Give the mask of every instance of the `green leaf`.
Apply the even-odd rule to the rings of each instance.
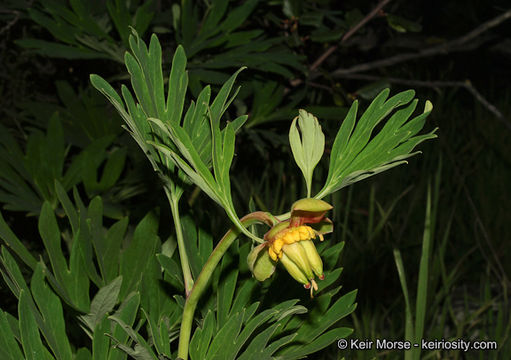
[[[89,349],[87,348],[79,348],[75,355],[74,360],[92,360],[92,356]]]
[[[234,345],[230,346],[228,352],[226,355],[227,358],[237,358],[238,353],[242,347],[255,331],[258,328],[262,325],[271,320],[275,320],[279,321],[287,316],[297,312],[303,312],[304,308],[300,306],[293,306],[298,300],[289,300],[275,306],[272,308],[262,311],[245,324],[245,326],[235,341]],[[250,307],[254,307],[254,312],[259,303],[255,303]],[[249,313],[249,307],[244,313]],[[244,318],[248,318],[247,314]]]
[[[72,357],[70,344],[65,330],[65,326],[63,310],[60,300],[48,286],[44,281],[43,266],[40,262],[34,272],[31,282],[31,288],[34,299],[42,316],[40,327],[42,333],[57,359],[71,359]]]
[[[232,261],[229,260],[227,256],[223,256],[221,267],[223,275],[217,293],[217,325],[219,329],[224,325],[227,320],[233,297],[236,286],[238,275],[238,271],[231,268]]]
[[[207,185],[207,186],[213,190],[215,189],[215,181],[208,168],[202,160],[194,146],[190,137],[179,124],[170,123],[165,125],[160,119],[151,118],[148,120],[157,125],[159,129],[160,129],[171,138],[174,144],[182,155],[189,163],[196,174],[200,176]],[[172,161],[178,166],[195,182],[193,177],[179,164],[181,164],[172,153],[175,152],[171,149],[164,149],[167,147],[157,142],[148,142],[164,154],[171,157]],[[208,192],[204,189],[202,190],[206,192]]]
[[[284,355],[275,357],[277,359],[285,359],[287,360],[303,358],[304,356],[315,353],[323,349],[338,340],[346,337],[352,334],[353,330],[349,328],[340,327],[326,332],[320,336],[310,343],[306,345],[299,347],[296,351],[288,353],[284,353]]]
[[[239,360],[256,360],[271,359],[271,353],[268,353],[267,344],[270,339],[275,332],[283,324],[275,323],[260,333],[252,340],[247,348],[244,352],[239,358]]]
[[[131,22],[131,17],[128,9],[125,2],[121,1],[106,1],[108,12],[124,44],[128,45],[129,26]]]
[[[143,35],[147,30],[151,24],[152,20],[154,16],[154,11],[152,11],[153,1],[146,1],[136,7],[136,11],[133,18],[133,25],[137,32]]]
[[[344,295],[333,304],[321,318],[317,319],[310,324],[307,324],[301,327],[297,332],[297,337],[295,340],[303,341],[309,343],[324,332],[331,326],[354,311],[356,307],[356,303],[354,303],[357,291],[355,290]]]
[[[80,320],[86,325],[91,332],[94,332],[96,328],[103,320],[106,314],[112,311],[118,300],[121,286],[123,280],[121,276],[119,276],[107,285],[99,289],[98,293],[94,297],[91,303],[90,311],[87,315],[79,316]]]
[[[23,39],[15,40],[15,43],[23,47],[34,50],[42,55],[54,58],[62,58],[71,60],[80,59],[111,59],[111,56],[95,50],[86,48],[79,48],[67,45],[37,39],[27,38]]]
[[[122,329],[129,337],[132,340],[136,342],[134,349],[126,345],[121,343],[114,338],[111,338],[118,344],[114,345],[132,357],[137,360],[158,360],[157,358],[148,344],[143,338],[143,337],[133,330],[131,326],[127,324],[121,319],[115,316],[110,316],[109,319],[118,324]]]
[[[169,283],[180,291],[184,290],[183,276],[181,268],[174,260],[162,254],[157,254],[156,256],[161,266],[165,272],[168,277],[166,279]]]
[[[356,125],[357,102],[354,102],[338,132],[331,151],[329,171],[326,182],[322,189],[315,197],[321,198],[346,186],[401,164],[406,163],[405,159],[416,154],[411,152],[416,145],[425,140],[435,138],[434,133],[436,129],[424,135],[414,136],[421,130],[432,107],[429,101],[426,106],[427,111],[408,121],[416,106],[417,101],[411,101],[415,93],[411,90],[402,92],[388,99],[389,90],[385,89],[375,98]],[[372,136],[373,129],[388,115],[394,110],[409,103],[409,105],[396,111],[388,120],[378,135]]]
[[[162,274],[162,268],[158,262],[157,257],[153,257],[147,267],[142,278],[139,291],[141,295],[141,306],[152,320],[159,328],[156,338],[160,337],[161,349],[169,349],[168,336],[164,334],[172,330],[181,319],[181,309],[171,295],[177,292],[175,291],[170,292],[168,287],[161,286],[168,278]],[[181,270],[179,266],[177,268]]]
[[[20,211],[28,211],[33,214],[39,213],[41,204],[40,196],[35,191],[34,178],[25,165],[25,156],[14,137],[6,127],[0,125],[0,168],[3,170],[0,173],[0,202],[6,203],[2,206],[6,209]]]
[[[95,74],[90,74],[90,80],[91,84],[99,91],[104,94],[107,98],[116,108],[120,112],[119,110],[125,111],[122,101],[120,97],[110,84],[100,76]]]
[[[17,263],[13,256],[10,253],[4,246],[1,246],[1,250],[2,256],[0,259],[2,266],[0,269],[0,271],[5,282],[8,286],[15,297],[19,298],[21,291],[29,292],[28,287]]]
[[[258,303],[250,304],[250,301],[254,291],[258,288],[258,284],[254,281],[244,281],[241,286],[237,287],[236,295],[230,310],[230,315],[237,312],[241,311],[243,309],[248,309],[249,306],[257,305],[258,307]],[[246,314],[245,321],[248,321],[252,315],[250,311],[246,310]]]
[[[113,316],[114,317],[123,321],[127,325],[132,326],[136,319],[140,302],[140,293],[136,292],[129,294],[118,309]],[[115,324],[110,334],[118,341],[125,344],[128,339],[128,334],[124,330],[119,324]],[[124,353],[118,349],[111,349],[108,360],[121,360],[125,359]]]
[[[100,181],[96,182],[94,190],[96,192],[104,192],[113,187],[119,179],[124,169],[126,159],[127,155],[127,148],[119,148],[114,150],[110,153],[104,166],[102,175]]]
[[[218,197],[215,184],[210,172],[208,171],[199,173],[190,167],[187,162],[182,159],[178,154],[166,146],[151,142],[148,143],[153,146],[168,157],[170,157],[181,170],[186,173],[190,180],[194,183],[212,199],[220,205],[222,204],[220,198]],[[202,176],[204,174],[206,178]]]
[[[218,31],[218,25],[220,21],[224,15],[227,9],[229,2],[228,0],[214,0],[210,5],[209,11],[205,17],[205,20],[201,32],[207,35],[214,31]]]
[[[304,110],[299,110],[299,116],[294,119],[290,128],[289,135],[289,140],[295,161],[301,170],[305,179],[307,188],[307,197],[311,196],[312,178],[314,169],[320,160],[324,152],[325,138],[318,121],[312,114],[308,113]]]
[[[104,272],[103,276],[105,282],[110,282],[119,274],[119,259],[121,252],[121,247],[129,222],[129,218],[125,217],[112,225],[105,235],[103,239],[105,243],[105,247],[102,256],[104,267]]]
[[[359,97],[365,100],[372,100],[380,93],[384,90],[390,87],[390,83],[388,81],[382,80],[378,80],[380,81],[373,82],[364,86],[356,91],[355,94]]]
[[[68,276],[66,288],[72,301],[72,305],[82,312],[86,312],[90,308],[89,285],[89,280],[87,266],[83,257],[81,250],[82,245],[79,240],[80,234],[80,229],[78,232],[73,238],[69,263],[70,270]],[[49,278],[50,282],[53,282],[50,276]]]
[[[0,237],[5,243],[9,247],[21,258],[22,261],[32,269],[34,269],[36,265],[37,261],[18,238],[12,231],[7,224],[4,219],[0,211]]]
[[[184,216],[181,220],[186,249],[186,251],[189,257],[190,265],[194,279],[198,277],[213,248],[212,238],[210,234],[196,225],[193,219],[189,216]]]
[[[132,291],[137,290],[143,274],[151,259],[155,256],[156,248],[159,242],[159,238],[157,234],[158,224],[158,218],[154,213],[150,212],[139,223],[136,228],[131,242],[128,248],[122,253],[120,264],[120,271],[123,281],[119,295],[120,299],[124,299],[126,295]]]
[[[169,334],[167,324],[168,318],[162,314],[159,319],[158,323],[148,315],[146,311],[142,309],[145,317],[148,322],[148,327],[149,335],[153,340],[154,345],[159,355],[164,355],[171,359],[171,354],[169,338]]]
[[[65,190],[60,182],[55,178],[55,192],[65,212],[71,226],[71,229],[73,234],[77,232],[79,227],[79,221],[78,214]]]
[[[168,91],[165,109],[166,116],[162,119],[179,124],[181,120],[188,82],[188,77],[185,70],[186,68],[187,60],[184,49],[180,44],[177,48],[173,58],[170,74]],[[151,41],[153,41],[152,37]]]
[[[248,17],[252,12],[256,6],[259,0],[248,0],[238,7],[231,11],[227,17],[222,23],[220,27],[221,30],[228,33],[239,27]]]
[[[195,104],[193,100],[183,120],[183,127],[186,133],[192,135],[191,140],[193,145],[203,162],[209,167],[211,163],[211,132],[207,116],[207,112],[209,105],[211,93],[210,86],[206,86],[200,93]]]
[[[61,286],[66,287],[70,284],[69,271],[66,260],[62,251],[61,244],[61,236],[59,227],[58,227],[54,212],[49,202],[46,201],[43,205],[38,222],[40,234],[46,249],[47,250],[55,277]]]
[[[207,358],[212,359],[221,354],[227,349],[231,346],[232,342],[238,335],[240,331],[243,321],[245,311],[244,310],[239,313],[236,313],[230,316],[224,326],[219,329],[217,333],[213,339],[209,348]]]
[[[247,67],[242,67],[233,74],[224,84],[221,88],[214,100],[210,108],[210,119],[212,123],[212,128],[218,128],[219,126],[220,119],[223,114],[236,95],[237,91],[228,101],[227,99],[232,90],[235,81],[239,73]]]
[[[103,317],[95,328],[92,337],[92,360],[106,360],[109,353],[110,347],[110,339],[106,336],[111,330],[111,323],[107,317]]]
[[[88,230],[90,231],[90,235],[89,239],[92,244],[95,251],[96,259],[103,279],[102,283],[106,284],[104,277],[105,275],[105,261],[109,261],[104,256],[107,244],[104,240],[103,215],[103,205],[102,200],[99,196],[95,196],[91,201],[87,210],[88,226]],[[88,254],[91,259],[93,254]]]
[[[23,359],[22,353],[19,347],[14,334],[11,329],[7,317],[7,313],[1,310],[0,311],[0,354],[3,359]]]
[[[209,310],[204,319],[203,326],[196,329],[190,343],[190,358],[193,360],[199,360],[206,359],[206,354],[208,350],[211,340],[216,329],[215,317],[213,311]]]
[[[428,283],[431,264],[431,256],[433,244],[433,234],[434,230],[433,225],[434,220],[434,215],[432,216],[431,186],[429,182],[428,184],[425,219],[422,248],[419,268],[415,316],[414,342],[418,342],[423,338],[425,327],[425,321],[427,309],[427,303]],[[421,349],[416,349],[412,349],[413,357],[419,359],[421,353]]]
[[[89,206],[89,210],[85,207],[75,190],[74,189],[75,200],[79,213],[79,228],[73,240],[74,242],[71,252],[71,257],[70,264],[73,268],[71,262],[75,257],[77,264],[80,260],[77,258],[80,257],[83,264],[80,270],[84,270],[88,277],[94,282],[97,287],[101,287],[105,285],[105,283],[96,270],[97,265],[102,259],[96,255],[96,259],[94,259],[93,250],[93,236],[100,234],[101,236],[101,231],[96,231],[97,220],[93,220],[93,212],[91,206]],[[89,306],[87,306],[85,311],[88,311]],[[71,272],[75,271],[72,267]]]
[[[30,294],[21,289],[19,298],[18,311],[21,338],[21,342],[26,360],[39,360],[54,359],[43,345],[40,337],[39,330],[36,320],[32,311],[30,296]]]

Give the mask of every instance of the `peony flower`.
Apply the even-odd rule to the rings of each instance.
[[[276,265],[279,261],[294,279],[303,284],[306,289],[310,289],[312,298],[313,291],[318,289],[315,277],[317,276],[320,280],[324,280],[323,264],[314,244],[313,240],[319,237],[320,241],[324,240],[323,234],[331,232],[333,227],[331,221],[325,217],[326,212],[331,209],[331,205],[321,200],[307,198],[298,201],[293,204],[291,211],[290,219],[279,223],[272,227],[264,236],[265,242],[252,250],[248,258],[249,267],[258,281],[263,281],[273,274]]]

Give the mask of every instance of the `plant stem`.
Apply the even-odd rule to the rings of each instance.
[[[233,226],[223,237],[219,242],[207,260],[186,300],[183,312],[179,339],[178,354],[178,358],[185,360],[188,358],[189,345],[194,314],[197,304],[207,285],[215,269],[223,256],[235,239],[240,235],[241,231],[237,226]],[[273,227],[273,222],[266,212],[257,211],[249,214],[243,217],[240,221],[245,228],[256,223],[264,223]]]
[[[184,240],[180,218],[179,211],[179,197],[175,196],[172,190],[165,187],[165,191],[170,205],[175,228],[178,247],[181,265],[183,274],[185,289],[186,297],[189,294],[194,284],[192,275],[186,250]]]
[[[264,240],[259,238],[248,230],[245,225],[243,225],[239,219],[234,211],[232,211],[230,207],[224,206],[225,209],[227,214],[230,219],[238,228],[243,234],[260,244],[264,242]]]

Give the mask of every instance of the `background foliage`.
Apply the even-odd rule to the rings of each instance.
[[[362,109],[386,86],[393,92],[415,87],[419,99],[431,99],[435,107],[425,130],[440,127],[438,141],[420,145],[424,155],[411,159],[407,165],[349,187],[325,199],[334,205],[335,232],[320,249],[328,270],[326,291],[313,302],[283,274],[262,287],[251,281],[244,259],[250,248],[242,241],[237,243],[216,276],[196,333],[193,359],[213,358],[221,342],[198,343],[214,331],[228,339],[239,328],[240,358],[248,358],[255,347],[276,350],[294,340],[286,337],[286,329],[300,327],[305,306],[312,318],[342,318],[346,313],[324,314],[341,302],[353,303],[356,288],[358,307],[352,315],[332,324],[334,331],[310,348],[318,359],[400,357],[402,353],[342,352],[331,342],[354,328],[353,338],[404,339],[408,302],[414,315],[422,307],[416,300],[425,233],[429,241],[429,272],[421,287],[426,286],[423,337],[498,341],[499,350],[486,353],[494,359],[511,352],[511,317],[508,291],[511,268],[508,223],[511,173],[509,152],[510,110],[510,23],[502,19],[493,27],[485,23],[510,12],[505,1],[456,3],[387,1],[377,2],[294,1],[224,1],[197,2],[75,1],[7,1],[2,5],[0,91],[0,179],[2,266],[0,329],[12,329],[1,336],[1,348],[22,356],[15,339],[22,339],[36,359],[74,356],[82,360],[106,350],[109,358],[171,356],[174,350],[164,338],[176,339],[182,295],[175,295],[175,302],[164,301],[169,294],[182,294],[183,288],[170,215],[158,178],[128,134],[122,131],[119,115],[89,83],[89,73],[99,73],[118,88],[127,81],[123,64],[131,25],[147,43],[152,33],[158,33],[166,72],[179,43],[188,57],[190,96],[196,98],[204,85],[211,84],[213,95],[240,66],[249,67],[239,74],[240,93],[225,116],[229,121],[248,113],[247,125],[238,133],[232,173],[233,199],[238,215],[252,210],[248,205],[278,214],[287,211],[293,201],[307,192],[299,169],[292,161],[287,135],[291,120],[302,107],[317,116],[326,135],[326,153],[332,149],[334,135],[354,98]],[[192,271],[197,272],[219,236],[230,224],[207,198],[192,189],[183,198],[184,229],[193,254]],[[329,165],[325,158],[316,166],[315,178],[326,179]],[[460,358],[460,353],[431,351],[425,357]],[[405,294],[396,267],[400,258],[407,283]],[[257,329],[243,342],[241,337],[250,325]],[[367,22],[358,26],[377,7],[381,8]],[[312,182],[314,194],[322,182]],[[394,59],[387,63],[373,63],[381,59]]]

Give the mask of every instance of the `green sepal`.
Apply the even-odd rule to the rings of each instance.
[[[324,234],[328,234],[333,232],[333,224],[331,220],[327,218],[324,218],[323,220],[317,223],[311,224],[307,224],[312,228],[318,233],[324,235]]]
[[[305,198],[297,201],[292,205],[291,212],[291,226],[298,226],[302,224],[313,224],[318,223],[324,221],[324,217],[327,211],[333,208],[333,206],[324,201],[316,199],[309,198]]]
[[[323,200],[311,198],[305,198],[297,201],[292,205],[291,212],[296,211],[315,212],[313,213],[320,212],[325,212],[332,209],[334,207]]]
[[[270,277],[274,273],[275,269],[275,264],[270,257],[265,243],[257,246],[252,249],[247,258],[248,265],[250,270],[254,276],[258,281],[263,281]]]

